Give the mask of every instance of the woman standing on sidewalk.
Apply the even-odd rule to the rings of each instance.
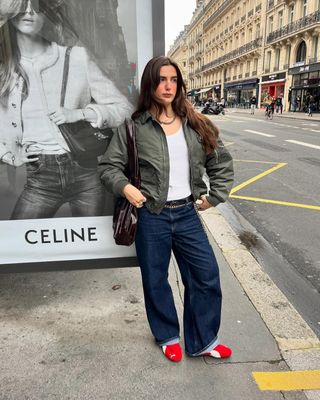
[[[177,65],[167,57],[158,57],[150,60],[145,69],[142,78],[138,107],[132,116],[137,130],[137,143],[141,176],[141,191],[131,185],[124,173],[127,165],[126,132],[123,126],[119,128],[100,164],[102,173],[101,177],[107,188],[117,196],[125,196],[131,204],[139,208],[138,227],[136,242],[137,255],[141,270],[147,316],[152,333],[168,359],[172,361],[180,361],[182,357],[178,319],[171,288],[168,282],[168,269],[172,250],[177,261],[185,289],[184,296],[184,333],[186,353],[191,356],[206,356],[225,358],[231,356],[232,350],[218,342],[221,311],[221,292],[218,265],[196,209],[205,210],[226,200],[233,182],[233,169],[231,156],[218,137],[218,130],[207,118],[196,112],[186,98],[186,90],[181,73]],[[210,187],[208,192],[203,177],[205,170],[209,177]]]
[[[85,48],[76,46],[72,48],[70,56],[70,78],[67,84],[65,107],[60,106],[61,89],[66,47],[59,44],[64,21],[59,8],[60,0],[0,0],[0,20],[2,24],[0,34],[4,56],[0,61],[0,161],[14,167],[26,164],[27,180],[25,187],[16,204],[11,219],[28,219],[53,217],[62,204],[69,203],[72,216],[94,216],[103,215],[104,209],[105,190],[100,181],[97,169],[97,158],[89,154],[87,165],[82,165],[71,152],[59,129],[59,125],[84,120],[99,128],[116,127],[130,114],[131,108],[127,100],[91,59]]]

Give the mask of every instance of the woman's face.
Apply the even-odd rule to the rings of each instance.
[[[28,0],[27,5],[25,12],[18,15],[11,20],[13,25],[19,33],[26,35],[33,36],[38,34],[41,30],[43,26],[44,22],[44,15],[41,13],[35,11],[32,6],[31,0]]]
[[[160,82],[155,92],[157,98],[160,102],[166,106],[172,103],[175,98],[177,91],[177,73],[176,68],[171,65],[167,65],[169,66],[164,66],[160,68]]]

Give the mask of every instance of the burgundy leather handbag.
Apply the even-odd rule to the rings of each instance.
[[[116,199],[115,205],[115,209],[113,217],[113,227],[115,244],[129,246],[134,242],[137,228],[138,214],[138,210],[126,198],[122,197]],[[141,182],[136,141],[136,131],[134,122],[130,119],[126,119],[125,122],[127,139],[128,165],[126,174],[131,184],[140,189]]]

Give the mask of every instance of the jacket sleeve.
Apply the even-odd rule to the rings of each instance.
[[[117,127],[123,122],[125,118],[130,117],[133,110],[132,106],[124,95],[117,89],[115,85],[105,74],[89,56],[87,52],[85,52],[87,60],[87,78],[89,83],[90,93],[93,100],[87,107],[92,109],[97,113],[98,119],[93,126],[100,128],[106,128],[108,127],[113,128]]]
[[[106,152],[100,160],[98,169],[99,171],[101,180],[108,191],[119,197],[123,196],[123,189],[129,182],[129,181],[125,174],[126,166],[127,168],[128,158],[126,132],[124,124],[115,130],[112,138]]]
[[[218,147],[215,152],[207,156],[206,167],[206,171],[209,178],[209,194],[207,198],[210,204],[216,206],[220,203],[226,201],[232,188],[234,177],[233,161],[229,151],[225,148],[223,143],[219,137],[218,142]]]

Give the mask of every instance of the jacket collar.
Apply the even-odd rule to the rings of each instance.
[[[151,120],[156,122],[159,123],[156,119],[149,111],[146,111],[142,113],[137,119],[140,123],[144,125],[145,124],[151,119]],[[187,118],[184,118],[182,121],[183,127],[186,127],[187,123]]]

